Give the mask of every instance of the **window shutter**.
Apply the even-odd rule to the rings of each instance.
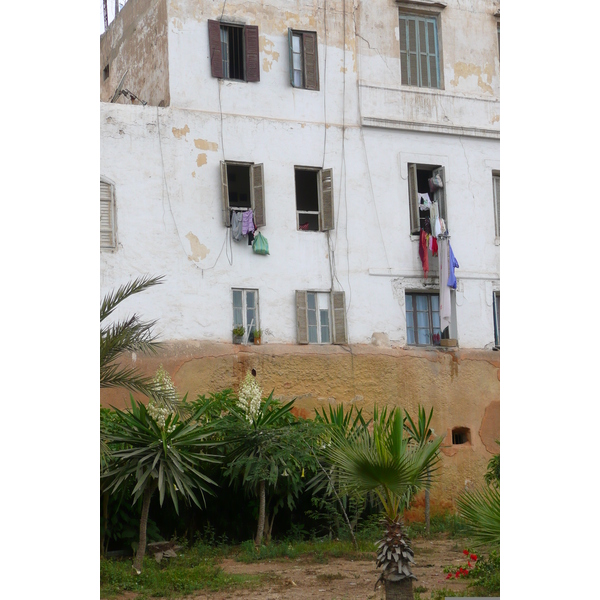
[[[252,203],[254,214],[254,220],[257,227],[261,227],[266,225],[265,205],[264,196],[264,173],[263,164],[256,164],[251,166],[251,175],[252,179],[251,183],[252,187]]]
[[[218,78],[223,78],[223,72],[222,55],[220,33],[220,24],[218,21],[208,20],[209,48],[210,52],[211,72],[212,76]]]
[[[113,248],[116,246],[114,220],[114,187],[110,184],[106,182],[100,181],[100,246],[104,248]]]
[[[334,217],[333,194],[333,187],[332,180],[333,174],[332,169],[322,169],[319,173],[319,181],[321,200],[320,210],[321,214],[321,231],[334,230]]]
[[[495,233],[496,237],[500,237],[500,177],[495,175],[493,178],[493,193],[494,201],[495,223]]]
[[[448,221],[446,199],[446,190],[445,167],[440,167],[437,169],[433,170],[433,175],[439,174],[441,178],[443,183],[443,187],[439,189],[434,192],[433,199],[437,201],[438,205],[439,213],[440,217],[443,218],[447,228],[448,228]]]
[[[410,218],[410,228],[411,234],[419,234],[420,228],[420,223],[418,201],[417,164],[409,164],[408,167],[409,202]]]
[[[307,302],[307,292],[302,290],[296,290],[296,300],[297,322],[297,344],[308,344],[308,325]]]
[[[293,32],[291,28],[288,28],[288,34],[289,56],[289,67],[290,83],[293,88],[294,86],[293,63]]]
[[[311,90],[319,90],[318,66],[317,45],[317,34],[313,32],[305,32],[303,35],[304,68],[305,88]]]
[[[228,183],[227,168],[227,164],[225,161],[221,161],[221,173],[222,195],[222,206],[223,220],[226,227],[231,227],[231,219],[229,207]]]
[[[333,291],[331,295],[333,311],[333,344],[348,344],[346,322],[345,299],[345,293],[342,291]]]
[[[246,81],[251,82],[258,82],[260,79],[259,44],[259,33],[258,26],[251,26],[247,25],[244,29],[245,36],[246,66]]]
[[[405,18],[401,17],[399,21],[400,46],[401,66],[401,84],[405,85],[409,85],[408,70],[408,42],[407,23]]]
[[[418,60],[416,36],[417,32],[416,21],[413,19],[407,19],[407,26],[407,44],[408,52],[407,50],[408,74],[408,85],[418,86],[420,82],[418,76]]]

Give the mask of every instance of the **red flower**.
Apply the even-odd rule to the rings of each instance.
[[[452,576],[451,572],[450,574],[449,572],[446,577],[446,579],[450,579]]]
[[[464,570],[464,574],[465,576],[468,575],[469,571],[468,570]]]
[[[471,560],[476,561],[477,561],[477,555],[473,554],[470,555]]]
[[[458,578],[459,577],[459,573],[457,572],[456,571],[455,578]]]
[[[463,554],[468,555],[469,553],[469,552],[466,548],[464,551],[463,549]]]
[[[468,561],[468,565],[471,569],[472,566],[470,561]]]

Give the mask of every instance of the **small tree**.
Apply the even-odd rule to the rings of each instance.
[[[150,503],[154,492],[158,489],[161,507],[166,495],[170,497],[178,514],[180,497],[201,507],[197,491],[204,505],[206,493],[213,494],[210,486],[217,484],[202,472],[202,464],[219,462],[219,456],[206,453],[220,443],[212,438],[214,432],[210,426],[202,423],[202,418],[205,408],[201,407],[188,417],[182,417],[175,412],[150,402],[148,407],[130,397],[131,409],[127,411],[115,410],[116,421],[107,436],[108,442],[123,445],[121,449],[114,450],[111,455],[111,462],[102,477],[107,480],[106,489],[112,493],[117,492],[132,477],[136,482],[133,493],[133,504],[141,497],[143,498],[140,526],[139,543],[133,566],[137,573],[141,573],[146,546],[146,532]]]

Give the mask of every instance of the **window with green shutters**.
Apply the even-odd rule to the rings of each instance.
[[[401,59],[401,83],[405,85],[434,88],[440,88],[440,69],[437,21],[436,17],[425,17],[409,15],[400,15],[399,24]]]

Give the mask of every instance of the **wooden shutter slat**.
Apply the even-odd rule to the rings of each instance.
[[[318,64],[317,45],[317,34],[314,32],[304,32],[303,35],[304,70],[305,86],[306,89],[315,90],[319,90]]]
[[[294,88],[293,60],[293,30],[290,28],[288,28],[288,34],[289,56],[289,67],[290,83]]]
[[[256,82],[260,81],[259,34],[259,30],[258,26],[250,26],[248,25],[244,27],[245,39],[246,69],[246,81],[251,82]]]
[[[265,203],[264,196],[264,173],[263,164],[251,165],[252,189],[252,202],[254,214],[254,220],[257,227],[261,227],[266,225]]]
[[[435,191],[433,195],[438,204],[439,216],[443,218],[447,229],[448,229],[448,219],[446,201],[446,187],[445,169],[443,166],[433,170],[433,175],[439,174],[441,178],[443,183],[443,187]]]
[[[409,84],[408,69],[408,46],[407,23],[405,18],[401,17],[399,21],[399,28],[401,63],[401,83],[405,85]]]
[[[345,293],[342,291],[335,291],[331,293],[333,313],[333,344],[348,344],[346,322],[345,299]]]
[[[100,245],[104,248],[114,248],[116,245],[115,219],[114,216],[115,209],[114,196],[114,186],[104,181],[100,181]]]
[[[409,200],[410,222],[410,228],[411,234],[419,234],[420,228],[420,222],[418,200],[418,191],[417,168],[417,164],[408,164],[408,171]]]
[[[297,344],[308,344],[308,326],[307,303],[307,292],[302,290],[296,290],[296,301],[297,323]]]
[[[222,196],[222,213],[224,225],[227,227],[231,227],[231,218],[229,208],[228,182],[227,169],[227,164],[225,161],[221,161],[221,174]]]
[[[223,72],[222,55],[220,33],[220,24],[218,21],[208,20],[209,47],[211,68],[211,73],[213,77],[220,78],[224,76]]]
[[[322,169],[319,173],[319,178],[321,201],[320,212],[321,210],[321,231],[334,230],[334,211],[333,188],[333,169]]]

